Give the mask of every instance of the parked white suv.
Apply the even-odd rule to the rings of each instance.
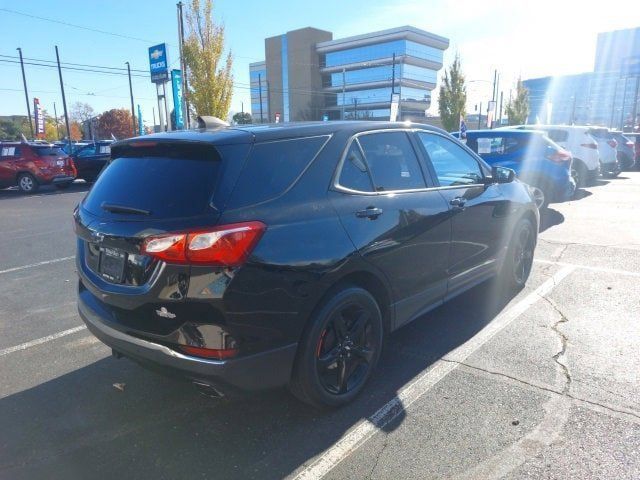
[[[595,138],[589,133],[591,127],[563,125],[535,125],[523,125],[508,127],[509,128],[540,130],[545,131],[550,139],[572,153],[573,158],[572,167],[572,174],[578,188],[594,184],[600,172],[600,160],[599,145]]]
[[[601,172],[603,176],[615,177],[622,171],[617,159],[617,141],[609,130],[603,127],[591,127],[589,130],[589,134],[595,139],[598,144],[598,148],[600,156],[600,164]]]

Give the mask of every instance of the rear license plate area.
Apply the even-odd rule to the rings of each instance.
[[[100,250],[99,272],[102,277],[113,283],[122,283],[124,277],[124,273],[126,260],[126,253],[119,250],[105,247],[101,247]]]

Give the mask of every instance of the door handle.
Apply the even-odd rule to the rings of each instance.
[[[463,209],[466,202],[466,201],[467,200],[462,197],[455,197],[449,201],[450,205],[455,208],[454,209],[458,210],[462,210]]]
[[[355,215],[359,218],[364,218],[375,219],[383,213],[382,209],[376,207],[370,206],[363,210],[357,211]]]

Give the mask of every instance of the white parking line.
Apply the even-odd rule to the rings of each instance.
[[[3,274],[22,270],[39,266],[56,263],[76,258],[74,256],[65,257],[44,261],[40,262],[2,270],[0,270],[0,274]]]
[[[327,450],[314,462],[298,473],[295,479],[316,480],[322,478],[344,459],[354,452],[378,431],[387,425],[447,375],[457,368],[459,363],[439,360],[433,364],[432,368],[412,383],[401,390],[396,397],[387,403],[371,416],[360,423],[335,444]],[[462,362],[523,313],[556,286],[576,268],[570,264],[563,267],[550,278],[528,295],[516,304],[500,314],[489,324],[471,339],[448,354],[445,359]]]
[[[0,357],[14,352],[19,351],[51,341],[86,329],[87,328],[84,324],[80,326],[76,327],[37,339],[15,346],[7,348],[0,350]]]
[[[570,266],[571,267],[597,272],[604,273],[610,273],[614,274],[631,276],[640,277],[640,272],[629,271],[625,270],[605,267],[600,267],[577,264],[562,262],[557,262],[549,260],[535,259],[534,262],[543,264],[547,264],[556,265],[564,267]]]

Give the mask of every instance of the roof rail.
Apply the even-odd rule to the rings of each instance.
[[[197,119],[199,129],[216,129],[230,126],[229,123],[217,117],[213,116],[198,116]]]

